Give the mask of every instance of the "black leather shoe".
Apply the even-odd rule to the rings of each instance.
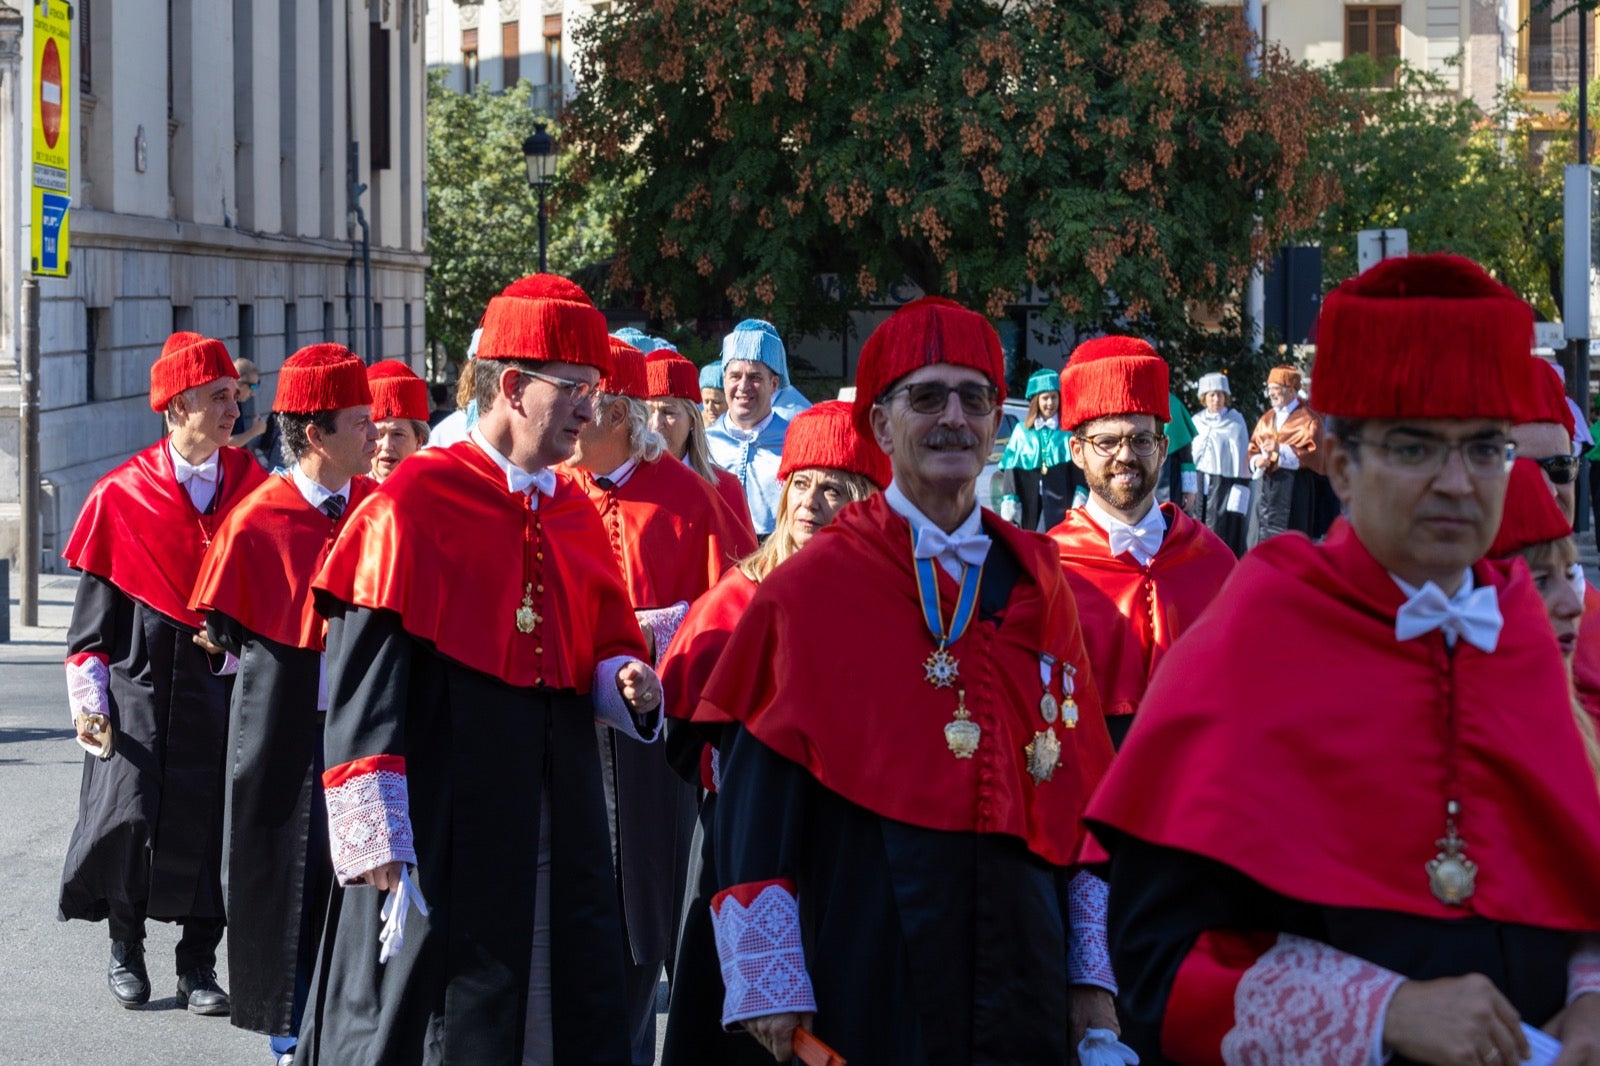
[[[179,977],[176,997],[179,1006],[187,1008],[190,1013],[212,1016],[229,1014],[231,1009],[230,996],[217,984],[215,971],[207,969],[198,969]]]
[[[151,991],[145,961],[142,941],[112,941],[107,979],[110,990],[121,1006],[131,1009],[149,1002]]]

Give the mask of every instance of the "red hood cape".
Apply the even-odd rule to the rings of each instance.
[[[347,518],[346,526],[313,584],[324,614],[323,595],[366,608],[395,610],[408,634],[432,643],[440,653],[468,667],[518,687],[551,687],[589,693],[597,663],[620,654],[645,659],[645,646],[595,508],[570,478],[559,474],[554,496],[541,498],[538,512],[529,511],[524,495],[508,490],[502,470],[470,440],[412,455]],[[543,557],[532,606],[541,620],[532,633],[520,633],[514,621],[524,593],[524,541],[536,524]]]
[[[187,606],[204,551],[222,520],[267,476],[256,461],[242,449],[224,446],[219,452],[221,476],[213,511],[202,516],[177,480],[165,438],[132,456],[97,482],[90,492],[62,556],[74,568],[101,577],[133,599],[178,622],[199,630],[205,619]]]
[[[725,503],[733,518],[740,526],[748,532],[752,539],[756,537],[747,499],[740,480],[728,471],[714,467],[713,471],[717,482],[715,490],[721,500]]]
[[[610,491],[600,488],[586,472],[572,471],[600,515],[612,551],[635,609],[668,607],[679,602],[692,602],[710,589],[733,563],[756,549],[755,537],[735,524],[711,486],[678,460],[666,455],[654,462],[640,462],[622,486]]]
[[[325,647],[326,622],[313,606],[312,584],[347,516],[377,485],[367,476],[352,478],[346,509],[338,522],[307,502],[288,473],[273,475],[235,508],[223,523],[204,558],[189,607],[196,612],[219,611],[259,635],[280,644],[320,651]]]
[[[1600,590],[1586,581],[1583,600],[1584,610],[1580,623],[1572,664],[1574,682],[1580,703],[1600,727]]]
[[[936,647],[921,615],[913,566],[910,526],[879,495],[848,506],[800,552],[763,580],[708,681],[695,720],[734,719],[775,752],[806,768],[822,785],[878,815],[932,829],[1014,835],[1048,863],[1072,865],[1082,836],[1081,810],[1112,755],[1072,601],[1050,541],[983,512],[984,531],[1016,559],[1021,571],[1006,608],[995,621],[976,619],[949,651],[957,657],[968,710],[983,732],[977,753],[971,759],[954,759],[943,733],[958,704],[955,688],[936,689],[924,680],[924,661]],[[1040,653],[1077,668],[1078,728],[1054,727],[1063,749],[1054,778],[1037,785],[1027,772],[1024,748],[1045,725],[1040,710]],[[958,595],[956,583],[937,567],[944,618],[948,618]]]
[[[754,597],[758,585],[737,568],[730,568],[714,587],[694,602],[676,632],[659,664],[665,706],[669,715],[706,724],[728,724],[731,720],[700,700],[700,696],[735,628]]]
[[[1170,503],[1160,507],[1169,527],[1160,549],[1148,567],[1141,567],[1128,555],[1111,556],[1108,535],[1083,508],[1072,509],[1048,534],[1058,545],[1061,562],[1075,601],[1096,683],[1107,716],[1133,714],[1156,667],[1174,641],[1187,631],[1220,590],[1237,561],[1229,548],[1206,527]]]
[[[1090,808],[1091,829],[1114,852],[1119,832],[1221,861],[1283,896],[1319,905],[1377,909],[1445,920],[1472,916],[1563,930],[1600,931],[1600,797],[1574,722],[1565,669],[1538,593],[1522,560],[1478,563],[1472,570],[1477,585],[1496,587],[1504,625],[1493,655],[1460,641],[1452,654],[1438,631],[1404,643],[1395,640],[1394,617],[1405,596],[1341,519],[1319,547],[1298,533],[1276,537],[1248,553],[1207,619],[1172,650],[1149,690],[1123,748]],[[1444,829],[1446,717],[1453,694],[1464,854],[1478,865],[1475,894],[1460,908],[1435,900],[1425,871]],[[1294,678],[1263,667],[1262,641],[1292,654]]]

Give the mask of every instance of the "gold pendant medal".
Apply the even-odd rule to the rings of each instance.
[[[525,592],[521,606],[515,611],[515,622],[517,630],[524,634],[531,634],[541,620],[540,616],[533,610],[532,601],[532,583],[528,582],[525,587]]]
[[[1073,678],[1077,670],[1070,664],[1064,664],[1062,680],[1063,699],[1061,706],[1063,728],[1071,730],[1077,727],[1079,719],[1079,713],[1077,705],[1073,697],[1075,687]]]
[[[964,690],[958,690],[958,704],[952,720],[944,726],[944,734],[951,753],[958,759],[970,759],[978,749],[981,738],[981,727],[970,720],[970,713],[965,706]]]
[[[1458,835],[1455,820],[1460,805],[1452,799],[1447,805],[1446,835],[1435,843],[1440,850],[1435,858],[1426,864],[1430,888],[1435,897],[1448,906],[1462,906],[1474,894],[1477,865],[1463,855],[1467,842]]]
[[[1036,785],[1051,780],[1060,760],[1061,744],[1054,731],[1048,730],[1034,734],[1033,740],[1025,746],[1024,751],[1027,762],[1027,768]]]

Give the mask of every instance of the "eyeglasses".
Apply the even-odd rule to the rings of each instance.
[[[243,389],[254,390],[259,387],[259,381],[241,381],[238,383],[238,387]]]
[[[1395,436],[1380,442],[1353,437],[1345,439],[1348,444],[1369,447],[1385,456],[1390,466],[1406,473],[1432,476],[1442,470],[1452,453],[1459,452],[1469,474],[1474,477],[1489,478],[1504,476],[1508,471],[1515,456],[1515,443],[1503,437],[1476,438],[1457,442],[1433,438]]]
[[[984,416],[992,413],[998,402],[998,391],[996,387],[967,381],[955,386],[939,381],[924,381],[901,386],[884,394],[879,402],[887,405],[898,393],[904,392],[913,411],[922,414],[938,414],[946,409],[951,392],[957,394],[962,412],[969,416]]]
[[[1150,433],[1137,433],[1129,435],[1101,434],[1091,437],[1079,436],[1079,439],[1091,447],[1101,457],[1111,458],[1119,454],[1126,443],[1136,457],[1148,457],[1154,454],[1158,448],[1160,439],[1157,435]]]
[[[576,381],[529,370],[518,370],[519,374],[551,384],[562,391],[575,406],[596,395],[598,390],[595,384],[584,381]]]
[[[1553,455],[1532,460],[1539,465],[1551,482],[1558,485],[1566,485],[1574,482],[1580,469],[1581,460],[1579,456],[1563,455]]]

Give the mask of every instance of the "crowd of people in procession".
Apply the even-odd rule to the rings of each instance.
[[[1600,593],[1583,578],[1573,534],[1579,429],[1559,375],[1532,351],[1532,309],[1468,260],[1438,254],[1386,260],[1325,298],[1309,383],[1294,365],[1271,370],[1266,413],[1250,428],[1222,371],[1202,375],[1191,415],[1158,348],[1134,336],[1094,337],[1026,382],[1027,413],[1004,445],[999,513],[978,497],[1008,391],[999,336],[984,316],[943,297],[922,297],[891,314],[864,342],[852,399],[809,403],[791,384],[782,336],[766,321],[740,322],[704,369],[636,329],[613,333],[578,285],[543,273],[515,281],[487,305],[449,417],[431,427],[428,386],[401,362],[364,363],[336,343],[303,347],[279,371],[270,422],[253,407],[260,369],[200,334],[172,334],[151,370],[151,403],[167,433],[96,484],[63,554],[81,574],[65,661],[73,731],[87,754],[59,898],[59,918],[110,922],[109,991],[126,1008],[150,1000],[145,921],[175,922],[178,1003],[265,1035],[279,1063],[655,1063],[658,984],[671,988],[661,1062],[967,1063],[1600,1064]],[[226,935],[230,992],[215,972]]]

